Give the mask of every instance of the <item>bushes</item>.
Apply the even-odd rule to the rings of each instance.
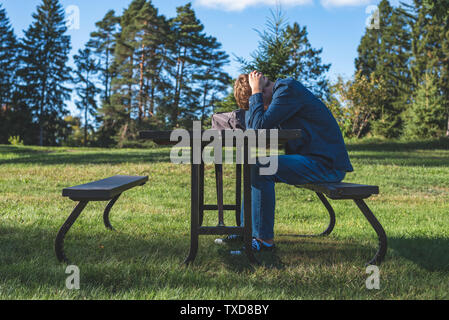
[[[21,140],[20,136],[13,136],[9,137],[8,141],[11,145],[16,146],[22,146],[24,145],[23,140]]]

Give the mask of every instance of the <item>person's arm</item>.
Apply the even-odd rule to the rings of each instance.
[[[298,112],[302,106],[297,97],[294,96],[294,92],[287,83],[281,83],[275,88],[272,102],[268,109],[265,112],[263,101],[263,95],[260,93],[255,94],[250,97],[249,119],[248,124],[250,129],[273,129],[275,128]]]

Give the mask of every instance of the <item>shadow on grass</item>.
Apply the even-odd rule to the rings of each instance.
[[[88,235],[75,224],[66,236],[64,243],[64,251],[70,262],[76,264],[103,264],[107,262],[114,261],[120,264],[132,264],[149,259],[155,263],[165,263],[169,261],[183,267],[183,261],[187,257],[189,249],[189,236],[172,234],[151,236],[151,227],[149,223],[149,236],[139,237],[129,231],[111,231],[105,230],[98,232],[88,229],[92,233]],[[374,249],[357,244],[350,244],[332,239],[306,239],[300,240],[283,237],[277,242],[278,248],[272,252],[257,253],[256,256],[262,266],[268,269],[284,269],[286,265],[305,264],[331,265],[335,263],[348,262],[357,264],[357,259],[361,257],[368,259]],[[25,227],[5,227],[0,225],[0,265],[7,270],[6,276],[20,277],[20,272],[25,272],[24,276],[37,270],[9,268],[7,266],[16,264],[42,267],[49,266],[66,266],[57,261],[54,251],[54,241],[59,227],[50,229],[29,226]],[[212,259],[214,263],[221,261],[231,270],[238,273],[254,270],[254,266],[250,264],[245,254],[238,256],[231,255],[230,250],[241,249],[238,245],[234,247],[230,246],[217,247],[212,241],[205,243],[206,239],[200,238],[200,244],[196,260],[191,266],[195,269],[201,267],[203,263],[210,264]]]
[[[161,148],[145,150],[132,150],[132,152],[112,150],[108,152],[104,150],[86,149],[69,150],[47,149],[36,149],[21,147],[0,146],[0,155],[10,153],[20,156],[13,159],[8,159],[2,160],[0,157],[0,164],[24,164],[47,165],[52,165],[71,164],[75,165],[90,164],[109,164],[132,163],[141,163],[170,162],[170,150]]]
[[[399,141],[384,141],[370,140],[363,142],[348,143],[347,147],[351,153],[351,159],[367,163],[382,164],[393,164],[401,166],[416,166],[439,167],[447,167],[449,162],[449,154],[444,154],[440,153],[432,156],[431,152],[422,153],[418,153],[417,150],[440,151],[445,151],[449,150],[449,139],[445,138],[437,140],[430,140],[403,142]]]
[[[389,246],[400,256],[410,261],[429,271],[449,271],[449,238],[433,238],[435,239],[418,237],[410,238],[399,238],[393,237],[389,239]]]
[[[294,297],[300,292],[322,294],[323,289],[332,291],[332,285],[335,281],[335,273],[323,277],[317,269],[323,269],[323,274],[328,274],[332,267],[350,265],[364,269],[364,264],[375,252],[374,246],[365,246],[355,242],[338,240],[330,238],[310,239],[294,239],[282,237],[277,241],[278,249],[273,253],[261,253],[256,256],[264,267],[277,275],[268,277],[260,276],[254,277],[250,274],[257,268],[249,264],[246,256],[231,256],[225,248],[216,249],[214,244],[201,241],[197,258],[194,264],[187,268],[182,263],[188,252],[188,235],[152,235],[150,226],[147,235],[138,236],[128,229],[123,232],[96,232],[92,230],[89,236],[75,226],[67,236],[65,243],[67,257],[80,268],[82,290],[78,292],[64,290],[66,278],[65,270],[66,265],[57,262],[53,249],[53,241],[58,229],[26,226],[17,228],[0,226],[0,264],[1,282],[8,284],[11,298],[19,292],[37,298],[41,296],[57,297],[61,294],[75,297],[92,298],[115,296],[129,298],[147,293],[157,294],[160,290],[172,289],[183,294],[183,299],[192,294],[201,295],[202,290],[224,292],[231,290],[246,290],[250,287],[257,292],[275,292]],[[447,257],[442,257],[443,251],[448,246],[448,240],[414,239],[409,240],[392,238],[390,242],[392,248],[405,258],[412,260],[430,270],[443,270],[447,264]],[[301,281],[284,272],[292,267],[300,272],[310,273],[313,281]],[[232,273],[219,272],[221,263]],[[387,261],[392,258],[387,255]]]
[[[374,154],[376,155],[371,154],[351,155],[351,160],[356,160],[364,163],[383,164],[392,164],[402,166],[411,166],[434,167],[448,167],[449,160],[449,156],[445,157],[436,157],[420,155],[419,157],[415,155],[411,155],[409,156],[402,154],[401,155],[395,154],[392,151],[387,154],[385,153]]]
[[[347,145],[348,151],[384,151],[401,152],[415,150],[449,150],[449,138],[441,138],[439,139],[426,140],[410,141],[396,141],[370,140],[366,140],[366,142],[356,142],[352,143],[350,141]]]
[[[281,236],[277,242],[277,248],[271,252],[264,252],[256,253],[255,255],[261,266],[267,269],[282,270],[292,266],[313,267],[317,266],[326,267],[330,267],[340,264],[350,264],[356,266],[365,267],[365,263],[369,261],[373,257],[376,252],[377,248],[363,245],[359,243],[352,243],[345,241],[328,238],[299,238],[291,236]],[[245,254],[238,256],[230,255],[230,251],[240,249],[240,247],[231,247],[218,250],[222,260],[226,263],[228,268],[234,272],[239,273],[253,271],[254,267],[248,261]]]
[[[144,150],[140,149],[127,149],[123,150],[115,149],[78,149],[80,148],[68,149],[6,146],[7,145],[0,146],[0,164],[30,164],[47,165],[70,164],[106,164],[158,162],[170,162],[170,153],[168,147],[158,147]],[[390,163],[411,166],[446,166],[449,161],[449,157],[443,156],[435,156],[424,154],[419,156],[412,154],[409,156],[402,153],[407,152],[411,152],[417,150],[449,150],[449,139],[442,138],[438,140],[407,141],[394,141],[368,140],[365,142],[348,143],[347,147],[349,151],[358,152],[371,152],[371,154],[352,154],[350,158],[362,161],[371,161],[375,163]],[[19,157],[12,159],[1,159],[1,154],[13,154]],[[378,154],[372,154],[372,152],[378,152]]]

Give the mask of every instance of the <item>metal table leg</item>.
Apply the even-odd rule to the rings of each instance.
[[[204,221],[204,186],[205,176],[204,178],[205,166],[203,160],[201,160],[201,164],[199,167],[199,226],[202,226]]]
[[[236,218],[236,226],[241,226],[241,202],[242,192],[241,188],[242,182],[242,165],[240,164],[236,164],[236,200],[235,198],[236,204],[235,214]]]
[[[217,198],[218,214],[218,226],[221,227],[225,226],[224,222],[224,218],[223,197],[223,165],[221,164],[217,164],[215,165],[216,187]]]
[[[251,150],[249,150],[248,145],[248,139],[245,139],[244,154],[243,177],[244,175],[244,238],[244,242],[246,254],[248,258],[251,263],[257,264],[258,262],[254,255],[252,248],[252,207],[251,180],[251,166],[249,163],[249,159]]]
[[[326,197],[321,193],[316,193],[319,198],[328,211],[330,217],[330,221],[328,226],[326,230],[320,234],[316,235],[285,235],[288,236],[294,237],[309,238],[326,236],[330,235],[332,231],[333,231],[335,226],[336,220],[335,212],[333,208],[330,204]]]
[[[190,251],[188,256],[185,260],[184,263],[188,265],[194,261],[196,257],[198,251],[199,233],[199,205],[200,199],[199,195],[200,169],[200,165],[195,164],[194,165],[192,161],[191,170],[191,232]]]

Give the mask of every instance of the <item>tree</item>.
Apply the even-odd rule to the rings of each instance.
[[[180,126],[180,121],[187,126],[191,126],[191,121],[195,120],[195,116],[200,104],[199,100],[201,93],[194,85],[196,71],[203,65],[202,49],[201,49],[205,38],[204,27],[197,18],[193,9],[190,3],[177,8],[177,16],[170,20],[171,31],[172,35],[171,39],[172,43],[171,66],[168,70],[174,81],[173,104],[165,106],[168,113],[170,126],[175,127]]]
[[[233,89],[233,84],[235,83],[235,79],[234,79],[230,81],[229,85],[232,89],[226,97],[215,103],[214,113],[215,112],[231,112],[237,109],[238,108]]]
[[[288,41],[289,55],[289,62],[287,65],[287,74],[303,83],[310,90],[316,95],[322,99],[327,101],[329,98],[329,93],[328,82],[326,74],[329,70],[331,65],[322,63],[321,56],[323,49],[313,49],[308,39],[307,27],[300,27],[299,23],[294,23],[293,26],[288,26],[286,30],[286,36]]]
[[[407,134],[410,137],[425,138],[433,138],[442,136],[446,128],[446,119],[441,115],[445,113],[444,97],[438,85],[437,76],[435,73],[427,72],[423,82],[418,86],[412,106],[409,111],[408,117]]]
[[[376,120],[385,118],[385,105],[389,98],[387,84],[382,78],[376,79],[373,74],[369,77],[364,76],[360,70],[351,81],[344,82],[341,78],[336,86],[336,91],[341,101],[340,105],[344,110],[336,113],[333,109],[335,115],[342,117],[340,123],[344,124],[343,128],[346,136],[353,136],[359,138],[365,135],[369,132],[370,127]]]
[[[408,26],[408,22],[402,11],[391,6],[388,0],[382,0],[378,6],[380,22],[379,29],[373,28],[367,28],[365,34],[362,38],[358,50],[359,55],[355,62],[357,72],[366,77],[383,78],[386,83],[390,98],[386,103],[381,118],[378,118],[379,123],[372,128],[377,128],[377,134],[387,137],[396,137],[400,135],[402,130],[402,122],[401,113],[406,109],[412,90],[412,85],[409,67],[411,56],[410,52],[411,48],[411,35]]]
[[[157,97],[157,90],[162,84],[164,80],[161,74],[166,63],[166,55],[168,51],[165,45],[167,36],[169,32],[169,26],[164,16],[159,15],[157,8],[154,7],[151,2],[146,2],[138,13],[135,19],[137,33],[134,44],[137,64],[136,76],[138,77],[135,81],[138,85],[139,94],[138,95],[138,117],[139,121],[145,118],[153,117],[155,112]]]
[[[18,72],[20,79],[20,88],[26,102],[30,106],[39,126],[39,145],[49,144],[51,145],[60,143],[63,138],[62,134],[65,126],[64,117],[67,113],[65,101],[69,99],[71,90],[65,86],[71,79],[70,70],[67,64],[71,47],[64,16],[64,10],[58,0],[42,0],[42,4],[37,7],[37,12],[32,15],[33,21],[29,28],[25,31],[21,46],[21,67]]]
[[[19,136],[24,139],[25,143],[30,143],[31,141],[26,133],[33,130],[32,121],[29,109],[26,103],[22,103],[20,97],[20,90],[18,90],[16,83],[16,75],[18,63],[19,45],[15,35],[5,11],[0,4],[0,143],[7,143],[10,136]]]
[[[15,35],[5,11],[0,4],[0,108],[8,106],[9,107],[11,106],[14,87],[14,81],[17,63],[18,45]]]
[[[91,50],[88,47],[83,50],[79,49],[78,55],[74,55],[74,61],[76,66],[74,82],[76,85],[76,91],[80,99],[80,100],[76,102],[77,107],[83,112],[84,118],[84,146],[88,145],[87,144],[89,125],[89,115],[94,116],[97,109],[96,95],[102,91],[96,87],[95,78],[94,78],[98,71],[98,64],[93,57]]]
[[[307,37],[307,28],[295,23],[291,26],[286,23],[286,19],[282,12],[281,8],[277,7],[276,11],[271,11],[271,15],[266,24],[266,29],[258,32],[260,39],[257,50],[251,54],[251,60],[248,61],[242,58],[238,58],[243,72],[248,73],[254,70],[258,70],[262,72],[270,79],[274,81],[280,78],[291,77],[301,82],[320,98],[327,101],[329,92],[326,74],[331,65],[322,64],[321,57],[322,49],[313,49]]]
[[[286,34],[287,23],[284,15],[278,6],[276,11],[270,10],[271,16],[268,18],[263,31],[256,30],[260,38],[257,49],[251,54],[251,60],[249,61],[242,58],[237,58],[241,65],[242,72],[249,73],[254,70],[257,70],[263,73],[270,79],[274,81],[280,78],[284,78],[290,76],[287,73],[287,67],[290,56],[289,54],[288,41]]]
[[[113,125],[111,127],[119,142],[125,140],[130,134],[129,129],[131,128],[133,115],[137,105],[135,85],[135,69],[137,64],[136,55],[136,48],[135,41],[138,30],[135,22],[135,18],[146,2],[146,0],[133,0],[120,18],[120,29],[116,39],[116,45],[114,55],[114,64],[117,68],[117,73],[112,82],[112,93],[110,103],[103,106],[104,112],[108,113],[109,120]]]
[[[201,94],[201,100],[200,119],[202,127],[203,127],[207,119],[209,119],[213,110],[214,104],[218,102],[219,99],[223,97],[222,93],[226,91],[231,80],[230,76],[222,69],[229,61],[229,56],[223,51],[221,51],[221,44],[213,37],[207,37],[202,47],[203,65],[200,69],[200,72],[193,76],[200,88]]]
[[[115,48],[115,39],[117,31],[117,26],[120,22],[120,18],[116,16],[114,10],[110,10],[101,21],[96,23],[97,30],[91,33],[91,38],[87,45],[87,47],[91,48],[97,56],[100,62],[99,65],[99,70],[101,73],[101,78],[104,90],[101,98],[108,103],[110,102],[111,88],[111,81],[114,75],[112,66],[113,60],[113,55]]]
[[[411,64],[412,77],[415,88],[422,88],[424,83],[428,82],[429,73],[434,77],[435,84],[444,96],[449,97],[449,34],[448,17],[447,13],[449,6],[445,1],[436,1],[430,5],[425,1],[419,0],[415,0],[413,6],[408,4],[406,13],[410,19],[410,23],[412,26],[412,50],[414,59]],[[435,116],[434,122],[438,122],[442,117],[446,118],[446,136],[449,136],[449,99],[440,100],[445,111]]]

